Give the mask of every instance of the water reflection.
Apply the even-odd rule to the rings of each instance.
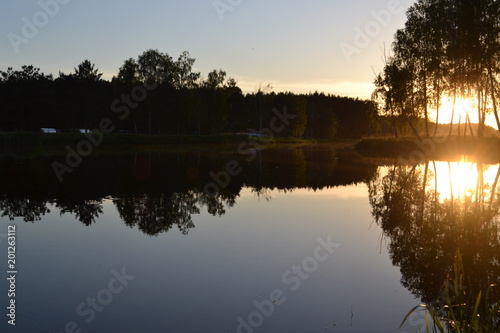
[[[442,305],[444,280],[453,278],[452,270],[457,249],[462,253],[465,272],[468,277],[465,291],[472,296],[500,280],[500,200],[499,191],[500,165],[464,159],[457,161],[432,161],[419,165],[406,165],[362,158],[351,150],[335,150],[329,147],[278,149],[257,151],[256,158],[251,162],[234,152],[217,152],[208,150],[162,153],[141,153],[122,155],[96,155],[90,157],[60,184],[50,168],[51,158],[21,161],[5,158],[0,165],[3,186],[0,190],[0,215],[33,223],[43,223],[43,217],[54,207],[63,215],[72,216],[86,226],[96,225],[103,214],[105,204],[111,200],[123,223],[139,232],[153,236],[176,229],[186,236],[195,225],[193,217],[205,211],[214,216],[222,216],[237,205],[243,190],[248,188],[262,200],[272,200],[270,193],[276,190],[286,192],[305,188],[313,192],[335,187],[363,183],[368,187],[368,197],[374,219],[383,232],[393,264],[401,269],[401,284],[427,304]],[[214,193],[198,191],[214,180],[211,174],[220,173],[231,159],[237,161],[242,171]],[[490,297],[492,302],[500,300],[499,288],[492,288]]]
[[[402,275],[401,282],[409,290],[427,304],[441,305],[444,298],[443,282],[453,277],[454,255],[458,249],[462,254],[465,274],[468,278],[465,283],[465,292],[473,298],[500,280],[500,247],[499,218],[500,200],[498,192],[499,165],[491,165],[463,159],[455,162],[430,162],[420,165],[402,165],[394,164],[380,169],[374,178],[368,182],[369,188],[369,198],[374,219],[383,229],[384,237],[389,238],[388,246],[393,264],[399,267]],[[500,299],[499,288],[492,288],[489,301],[493,304]]]
[[[11,220],[14,220],[15,217],[22,217],[25,222],[32,222],[41,220],[41,217],[47,213],[50,213],[46,200],[41,200],[33,198],[29,199],[25,198],[20,198],[10,197],[7,195],[3,195],[0,199],[0,209],[2,217],[7,217]]]
[[[51,159],[18,161],[11,159],[2,160],[0,172],[4,186],[0,191],[0,214],[11,219],[18,217],[27,222],[40,221],[45,214],[50,212],[49,205],[55,205],[61,215],[70,214],[87,226],[93,225],[103,212],[103,199],[111,198],[124,223],[149,235],[159,235],[175,226],[184,234],[188,234],[190,229],[195,227],[192,217],[204,210],[214,216],[222,216],[235,205],[242,189],[248,186],[257,196],[271,201],[269,193],[273,190],[290,191],[297,189],[319,190],[332,187],[362,183],[372,178],[376,170],[376,166],[369,164],[351,150],[336,151],[330,147],[276,149],[257,151],[255,160],[248,162],[245,157],[232,151],[225,152],[202,151],[159,153],[142,153],[108,156],[92,156],[65,178],[64,183],[59,183],[50,167]],[[213,176],[224,170],[230,160],[236,160],[242,171],[225,184],[215,186],[218,191],[202,191],[208,184],[218,184]]]
[[[103,213],[103,200],[99,199],[89,200],[77,198],[59,198],[56,202],[56,207],[59,208],[61,215],[68,214],[74,215],[76,219],[83,223],[84,225],[89,226],[94,223],[97,218]]]
[[[167,231],[176,225],[183,234],[188,234],[189,230],[194,227],[191,216],[193,214],[199,214],[200,210],[197,204],[198,202],[193,193],[171,193],[173,194],[143,195],[137,195],[114,199],[115,205],[119,213],[121,218],[127,226],[136,227],[147,235],[155,235]]]

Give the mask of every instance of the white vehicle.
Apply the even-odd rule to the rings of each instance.
[[[53,128],[41,128],[41,131],[44,133],[57,133],[57,130]]]

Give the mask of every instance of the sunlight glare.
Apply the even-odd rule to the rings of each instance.
[[[451,120],[453,114],[453,123],[458,124],[459,122],[464,123],[466,119],[468,113],[470,118],[471,123],[477,123],[478,121],[477,113],[474,109],[474,101],[466,98],[457,97],[456,102],[454,115],[453,112],[453,98],[451,97],[443,96],[439,112],[439,123],[444,124],[449,124]]]
[[[465,123],[468,115],[472,124],[478,123],[477,104],[475,100],[473,99],[462,97],[457,97],[454,114],[453,111],[453,97],[443,96],[441,100],[438,123],[443,124],[449,124],[452,119],[453,114],[453,124]],[[497,128],[496,121],[493,113],[487,113],[485,121],[485,124],[494,128],[495,129]],[[432,110],[432,121],[435,121],[435,116],[436,110]]]
[[[429,184],[430,188],[434,188],[435,183],[437,185],[436,189],[439,194],[440,200],[455,198],[463,198],[466,196],[475,196],[478,183],[478,165],[476,162],[472,162],[463,157],[460,161],[450,162],[436,161],[436,178]],[[483,181],[487,188],[494,183],[497,173],[499,167],[496,165],[488,165],[484,164],[479,166],[482,170]]]

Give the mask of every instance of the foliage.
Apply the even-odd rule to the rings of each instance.
[[[500,200],[498,196],[498,180],[500,176],[500,168],[496,167],[497,174],[495,180],[485,178],[487,167],[486,163],[479,162],[472,164],[478,176],[475,188],[461,188],[459,195],[450,189],[456,186],[452,180],[463,174],[452,175],[448,165],[450,194],[442,195],[438,190],[442,175],[434,162],[425,162],[419,165],[413,165],[397,162],[382,169],[368,184],[370,204],[375,222],[382,228],[384,236],[388,238],[388,248],[393,264],[399,267],[402,275],[401,283],[424,303],[438,332],[497,332],[500,327],[500,314],[499,310],[500,290],[490,286],[500,280],[500,266],[497,258],[500,248],[499,230],[500,226]]]
[[[393,55],[388,57],[384,68],[374,81],[376,88],[372,97],[379,105],[382,112],[392,120],[394,135],[398,136],[397,123],[403,121],[408,123],[412,128],[414,135],[419,136],[417,129],[412,126],[419,117],[424,119],[425,136],[435,135],[437,126],[432,130],[429,123],[431,111],[438,120],[442,97],[453,98],[454,104],[459,98],[474,99],[479,121],[478,136],[484,136],[485,118],[488,113],[494,113],[500,132],[500,121],[497,108],[500,83],[500,2],[493,0],[470,1],[456,0],[419,0],[407,11],[407,21],[404,28],[397,31],[392,48]],[[454,117],[460,116],[454,114],[450,122],[450,134],[452,129]],[[467,117],[461,121],[471,123]]]
[[[481,291],[475,293],[467,292],[467,277],[465,274],[460,250],[456,251],[454,265],[454,276],[452,282],[446,281],[443,286],[443,300],[442,304],[434,305],[420,305],[412,309],[403,321],[400,328],[401,328],[409,316],[419,308],[423,308],[426,312],[426,317],[432,319],[426,321],[426,331],[429,333],[433,332],[448,333],[496,333],[500,328],[500,302],[492,300],[492,289],[499,287],[494,284],[488,286],[485,292]]]
[[[80,129],[98,129],[102,119],[111,119],[115,132],[135,134],[164,135],[210,135],[262,131],[262,135],[281,137],[305,137],[331,140],[335,138],[357,138],[372,134],[374,121],[377,117],[374,102],[317,93],[311,94],[275,93],[269,85],[253,93],[244,94],[238,86],[238,82],[221,69],[211,71],[206,79],[202,79],[200,73],[193,70],[195,61],[186,50],[176,60],[167,53],[149,49],[135,58],[126,59],[110,82],[104,79],[95,64],[86,59],[69,74],[62,73],[55,79],[32,66],[24,66],[18,72],[9,67],[6,72],[0,72],[0,96],[3,102],[0,112],[0,131],[38,131],[42,128],[54,128],[64,132],[74,132]],[[285,109],[290,118],[279,117]],[[278,123],[271,122],[278,117]]]

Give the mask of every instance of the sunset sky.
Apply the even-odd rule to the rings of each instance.
[[[141,1],[53,0],[4,0],[0,6],[0,50],[0,70],[32,64],[57,77],[59,71],[69,73],[86,58],[92,61],[108,80],[112,78],[126,59],[135,58],[144,51],[151,48],[166,52],[175,58],[186,49],[196,60],[195,69],[205,76],[213,69],[224,69],[229,76],[236,78],[244,92],[253,92],[271,82],[274,91],[310,92],[319,91],[346,96],[369,98],[373,88],[374,71],[381,70],[384,42],[388,51],[395,31],[404,26],[406,9],[414,2],[407,0],[357,0],[353,1],[321,0],[306,1],[290,0],[265,1],[261,0],[178,0],[174,1],[146,0]]]

